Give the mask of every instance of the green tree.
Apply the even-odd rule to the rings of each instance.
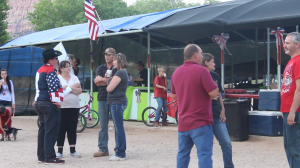
[[[199,6],[202,4],[198,3],[186,3],[182,1],[184,0],[137,0],[131,7],[133,12],[134,11],[137,12],[139,14],[146,13],[150,13],[162,11],[173,9],[183,8],[195,6]]]
[[[0,16],[0,44],[3,44],[9,40],[10,40],[10,37],[7,31],[6,31],[8,23],[7,24],[6,18],[7,20],[8,11],[10,8],[7,4],[8,0],[1,0],[0,3],[0,9],[1,7]]]
[[[205,0],[205,3],[204,1],[203,5],[216,3],[220,3],[220,1],[218,0]]]
[[[70,25],[82,23],[86,23],[87,19],[85,18],[84,9],[84,0],[41,0],[34,5],[34,11],[28,14],[29,21],[32,23],[34,31],[39,31],[54,28]],[[136,14],[128,8],[126,3],[122,0],[93,0],[94,4],[98,13],[102,20],[121,17]]]

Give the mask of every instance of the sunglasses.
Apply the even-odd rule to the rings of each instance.
[[[54,57],[56,58],[53,58],[53,60],[58,60],[58,57]]]

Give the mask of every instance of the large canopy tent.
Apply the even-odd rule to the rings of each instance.
[[[240,30],[264,28],[294,26],[300,24],[300,10],[299,12],[300,1],[294,0],[237,0],[228,2],[214,4],[201,8],[196,8],[179,12],[165,19],[150,25],[143,29],[146,32],[155,35],[171,39],[183,41],[188,43],[191,42],[198,43],[197,39],[201,39],[209,35],[218,34],[222,32],[230,32]],[[268,44],[268,77],[270,76],[270,47]],[[280,79],[281,69],[279,64],[278,67],[278,80]],[[267,32],[268,34],[267,38],[270,45],[270,40],[269,35],[270,31],[268,28]],[[222,82],[224,85],[224,68],[222,71]],[[256,60],[256,69],[258,69],[258,57]],[[258,31],[256,31],[256,35],[251,38],[258,37]],[[243,34],[242,35],[247,39],[251,39]],[[298,31],[296,27],[293,31]],[[256,38],[256,44],[258,39]],[[269,78],[268,82],[270,82]]]
[[[133,70],[134,61],[140,60],[147,61],[146,55],[151,53],[151,62],[159,65],[163,65],[167,66],[168,76],[183,62],[182,49],[188,43],[194,43],[199,44],[204,51],[213,53],[215,56],[220,54],[219,46],[212,42],[211,37],[214,34],[219,34],[226,31],[230,33],[230,38],[227,45],[233,56],[227,57],[224,63],[231,66],[231,76],[233,76],[233,65],[243,64],[255,61],[257,67],[260,61],[271,60],[261,55],[266,49],[266,28],[271,26],[274,27],[280,26],[285,28],[288,32],[296,30],[294,26],[298,24],[299,11],[294,9],[300,5],[300,1],[294,0],[279,1],[277,0],[238,0],[197,7],[171,10],[156,13],[139,15],[107,20],[103,21],[104,28],[108,31],[104,34],[104,30],[100,28],[97,44],[93,42],[94,48],[94,55],[101,55],[102,51],[107,47],[113,46],[119,51],[123,52],[133,60],[130,64]],[[0,47],[2,49],[30,46],[39,46],[44,48],[53,47],[59,42],[63,42],[68,52],[80,55],[84,65],[88,67],[90,64],[89,59],[90,45],[88,33],[88,24],[86,23],[47,30],[27,35],[11,41]],[[272,53],[268,55],[276,55],[276,46],[272,44]],[[259,11],[255,12],[251,21],[251,12],[262,6]],[[95,62],[101,64],[101,58],[94,57]],[[219,57],[215,57],[218,65],[220,61]],[[274,41],[276,37],[272,36],[270,41]],[[85,73],[85,68],[83,68],[83,73],[83,77]],[[254,60],[252,55],[257,55]],[[150,69],[155,72],[155,67]],[[235,73],[240,73],[235,68]],[[260,57],[255,53],[260,53]],[[82,78],[84,83],[86,78]]]

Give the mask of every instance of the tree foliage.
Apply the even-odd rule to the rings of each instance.
[[[34,11],[28,14],[29,21],[32,23],[34,31],[39,31],[54,28],[70,25],[82,23],[86,23],[87,19],[85,18],[84,9],[84,0],[41,0],[34,5]],[[99,0],[94,0],[94,4],[96,8],[101,19],[102,20],[127,16],[136,14],[130,10],[128,10],[127,5],[124,1],[120,0],[105,0],[97,1]]]
[[[186,3],[182,1],[184,0],[138,0],[131,6],[129,6],[139,14],[150,13],[162,11],[173,9],[183,8],[195,6],[199,6],[202,4],[198,3]]]
[[[218,0],[205,0],[205,3],[204,1],[203,5],[216,3],[220,3],[220,1]]]
[[[8,0],[1,0],[0,3],[0,10],[1,8],[0,15],[0,44],[3,44],[9,40],[10,40],[10,37],[7,31],[6,31],[8,23],[7,24],[6,18],[7,20],[8,11],[10,8],[7,4]]]
[[[54,28],[70,25],[82,23],[86,23],[87,21],[84,14],[84,0],[41,0],[34,5],[34,11],[28,14],[29,20],[33,26],[34,31],[39,31]],[[137,0],[133,5],[129,6],[122,0],[93,0],[94,4],[101,19],[102,20],[116,18],[133,15],[163,11],[173,9],[189,7],[196,6],[200,6],[200,3],[184,3],[183,0]],[[205,3],[209,4],[219,2],[218,0],[206,0]]]

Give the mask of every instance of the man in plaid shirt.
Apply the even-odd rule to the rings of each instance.
[[[105,75],[107,71],[108,70],[112,70],[111,78],[115,73],[116,73],[117,69],[113,67],[113,58],[116,54],[116,50],[112,48],[108,48],[102,53],[106,56],[105,57],[106,64],[101,65],[97,68],[96,75],[97,75],[95,79],[94,80],[95,83],[98,87],[98,110],[100,122],[100,127],[98,143],[99,151],[93,154],[95,155],[92,156],[96,157],[109,156],[108,147],[108,129],[109,115],[109,111],[110,107],[107,103],[107,90],[106,90],[109,78]]]

